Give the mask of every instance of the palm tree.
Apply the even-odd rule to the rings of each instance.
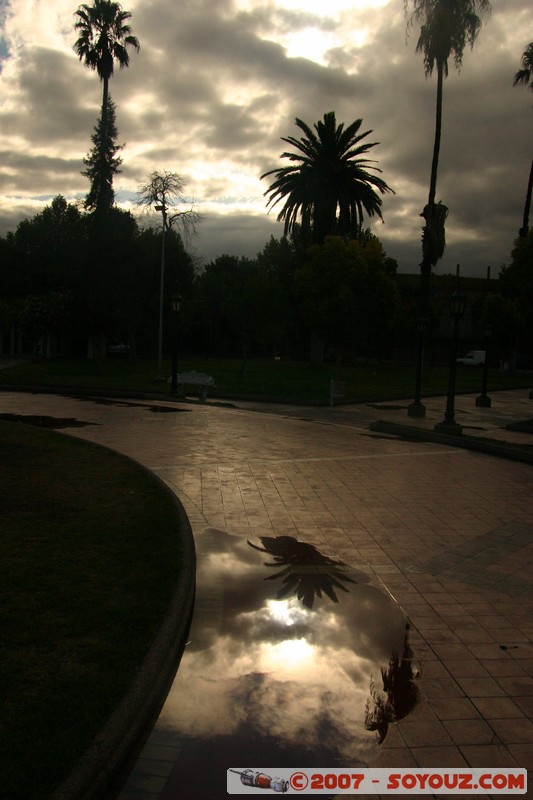
[[[421,278],[418,316],[421,321],[428,317],[429,293],[431,269],[443,255],[445,244],[445,223],[448,212],[447,207],[441,203],[435,203],[442,126],[443,79],[448,76],[448,61],[453,56],[456,68],[460,69],[466,44],[473,46],[481,27],[481,15],[491,12],[490,0],[404,0],[405,11],[408,15],[407,30],[420,23],[420,33],[415,52],[423,52],[426,78],[437,70],[436,121],[428,201],[421,214],[425,221],[422,240]],[[417,373],[414,403],[409,408],[409,415],[414,416],[425,416],[425,409],[420,400],[421,375],[423,356],[423,334],[420,334],[417,361]],[[412,12],[408,12],[412,1]]]
[[[533,41],[526,48],[522,56],[522,69],[517,72],[514,77],[513,86],[520,85],[527,85],[529,82],[529,89],[533,92]],[[533,185],[533,159],[532,162],[529,177],[524,210],[523,223],[519,233],[519,238],[525,238],[529,229],[529,217]]]
[[[437,76],[436,123],[428,202],[430,209],[435,204],[438,164],[441,138],[443,86],[444,78],[448,76],[448,61],[453,54],[456,69],[460,69],[466,44],[473,46],[481,27],[481,15],[490,12],[491,6],[489,0],[412,0],[413,10],[408,19],[408,29],[418,22],[421,26],[416,51],[424,54],[424,67],[426,76],[430,76],[436,67]],[[407,11],[410,0],[404,0]]]
[[[358,236],[362,228],[364,212],[370,217],[377,216],[382,219],[381,207],[382,201],[375,190],[383,194],[394,191],[380,178],[367,170],[382,172],[363,156],[378,143],[360,142],[373,131],[359,132],[363,120],[358,119],[345,129],[343,124],[337,125],[334,112],[328,112],[314,126],[314,131],[304,122],[297,118],[296,124],[304,134],[303,138],[282,137],[282,141],[296,148],[297,152],[283,152],[280,157],[289,159],[294,165],[271,170],[262,175],[261,179],[271,176],[276,178],[264,195],[270,195],[268,206],[272,207],[283,199],[285,203],[277,218],[285,223],[285,234],[294,231],[300,216],[303,234],[314,243],[322,244],[326,235]]]
[[[130,13],[123,10],[120,4],[111,0],[94,0],[94,6],[82,4],[75,13],[77,20],[74,27],[80,34],[74,45],[74,49],[80,59],[90,68],[97,71],[103,86],[102,110],[104,115],[108,99],[109,81],[113,74],[115,61],[122,68],[129,66],[129,56],[128,47],[132,47],[139,52],[140,46],[137,38],[132,35],[131,28],[127,22],[131,17]]]

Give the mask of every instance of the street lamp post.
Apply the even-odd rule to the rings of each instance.
[[[178,293],[174,293],[172,297],[173,323],[172,361],[170,394],[176,396],[178,392],[178,316],[181,304],[181,298]]]
[[[420,317],[417,320],[416,327],[418,336],[417,341],[417,359],[416,368],[415,391],[414,401],[408,407],[408,416],[412,417],[421,418],[426,417],[426,409],[421,400],[421,390],[424,348],[424,339],[427,326],[426,318]]]
[[[443,421],[434,426],[435,431],[457,435],[462,433],[462,426],[455,422],[455,397],[457,362],[458,340],[459,322],[463,315],[466,307],[466,297],[462,294],[459,288],[452,295],[450,299],[450,314],[453,320],[453,333],[450,360],[447,400],[446,408]]]
[[[158,343],[158,372],[157,379],[160,381],[164,380],[162,369],[163,318],[164,292],[165,253],[165,238],[167,222],[167,208],[163,199],[162,205],[155,205],[155,210],[161,212],[163,221],[162,234],[161,259],[160,291],[159,306],[159,320]]]
[[[492,335],[492,325],[488,323],[485,325],[484,332],[485,356],[483,367],[482,390],[481,394],[476,399],[475,403],[477,407],[491,408],[491,399],[487,394],[488,372],[488,347],[489,341]]]

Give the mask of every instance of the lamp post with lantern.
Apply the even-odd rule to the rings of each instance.
[[[167,209],[164,197],[162,203],[163,204],[154,206],[154,209],[162,213],[162,233],[161,256],[160,279],[159,314],[158,343],[158,371],[157,380],[164,380],[162,369],[162,354],[163,332],[163,313],[164,291],[165,254],[165,237],[167,226]]]
[[[450,298],[450,315],[453,320],[453,333],[450,360],[447,399],[446,408],[443,421],[434,426],[435,431],[458,435],[462,433],[462,426],[455,421],[455,400],[458,344],[459,321],[463,317],[466,307],[466,296],[462,294],[458,282],[458,287]]]

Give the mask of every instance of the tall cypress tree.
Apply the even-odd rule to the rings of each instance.
[[[86,209],[95,212],[97,216],[107,212],[114,206],[113,177],[121,172],[120,167],[122,159],[116,155],[125,146],[116,144],[117,134],[115,105],[110,96],[107,100],[107,109],[103,108],[91,139],[93,143],[93,147],[83,162],[86,168],[81,174],[89,179],[91,186],[84,203]]]

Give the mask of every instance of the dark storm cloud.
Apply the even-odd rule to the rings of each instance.
[[[80,159],[70,159],[22,153],[18,154],[8,151],[0,151],[0,191],[9,194],[20,192],[31,192],[36,195],[49,192],[51,186],[56,182],[58,194],[66,187],[76,182],[83,164]]]
[[[95,93],[95,106],[88,109],[86,103],[80,103],[80,96],[85,99],[84,93],[79,90],[85,87],[84,78],[67,55],[58,51],[34,46],[21,57],[22,63],[17,89],[17,105],[9,110],[0,112],[0,122],[4,134],[11,134],[25,137],[34,148],[40,144],[55,145],[63,145],[65,142],[84,139],[88,140],[87,133],[96,122],[99,104]]]

